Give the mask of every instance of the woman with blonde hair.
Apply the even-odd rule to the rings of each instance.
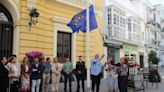
[[[55,92],[59,92],[59,85],[62,68],[62,65],[59,63],[57,58],[55,58],[53,59],[52,68],[52,91]]]
[[[25,57],[24,56],[23,61],[21,65],[21,92],[30,92],[30,76],[31,72],[30,69],[30,65],[27,57]]]

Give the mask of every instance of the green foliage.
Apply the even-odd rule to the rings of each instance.
[[[149,63],[156,64],[160,63],[159,62],[159,58],[157,57],[157,53],[154,51],[150,51],[148,55],[149,59],[148,58]]]

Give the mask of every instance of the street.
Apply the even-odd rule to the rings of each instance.
[[[149,87],[145,88],[145,92],[163,92],[164,87],[163,89],[164,85],[164,68],[160,69],[159,70],[160,74],[162,78],[162,82],[158,83],[158,88],[156,88],[156,84],[155,82],[152,87],[152,85],[153,84],[149,82],[148,85],[148,86]],[[100,88],[100,92],[107,92],[106,81],[107,80],[103,79],[102,78]],[[72,92],[76,92],[76,87],[77,89],[76,85],[76,82],[72,82]],[[60,92],[64,92],[64,84],[62,83],[60,83],[60,87],[59,88]],[[133,90],[129,89],[128,88],[128,92],[133,92]],[[86,87],[86,81],[85,83],[85,89]],[[142,91],[137,91],[140,92],[144,92]],[[67,90],[69,91],[68,87]],[[92,91],[87,91],[90,92]],[[146,83],[145,84],[146,86]]]

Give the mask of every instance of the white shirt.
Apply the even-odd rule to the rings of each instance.
[[[52,72],[55,73],[60,73],[62,69],[62,65],[59,63],[53,63],[52,66]]]
[[[19,75],[19,69],[18,69],[16,64],[11,64],[11,66],[12,66],[14,70],[11,71],[14,71],[14,75],[17,76]]]
[[[28,72],[29,70],[29,68],[27,64],[25,67],[25,72]]]

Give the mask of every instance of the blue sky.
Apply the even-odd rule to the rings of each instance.
[[[149,0],[153,5],[156,4],[160,4],[164,5],[164,0]]]

